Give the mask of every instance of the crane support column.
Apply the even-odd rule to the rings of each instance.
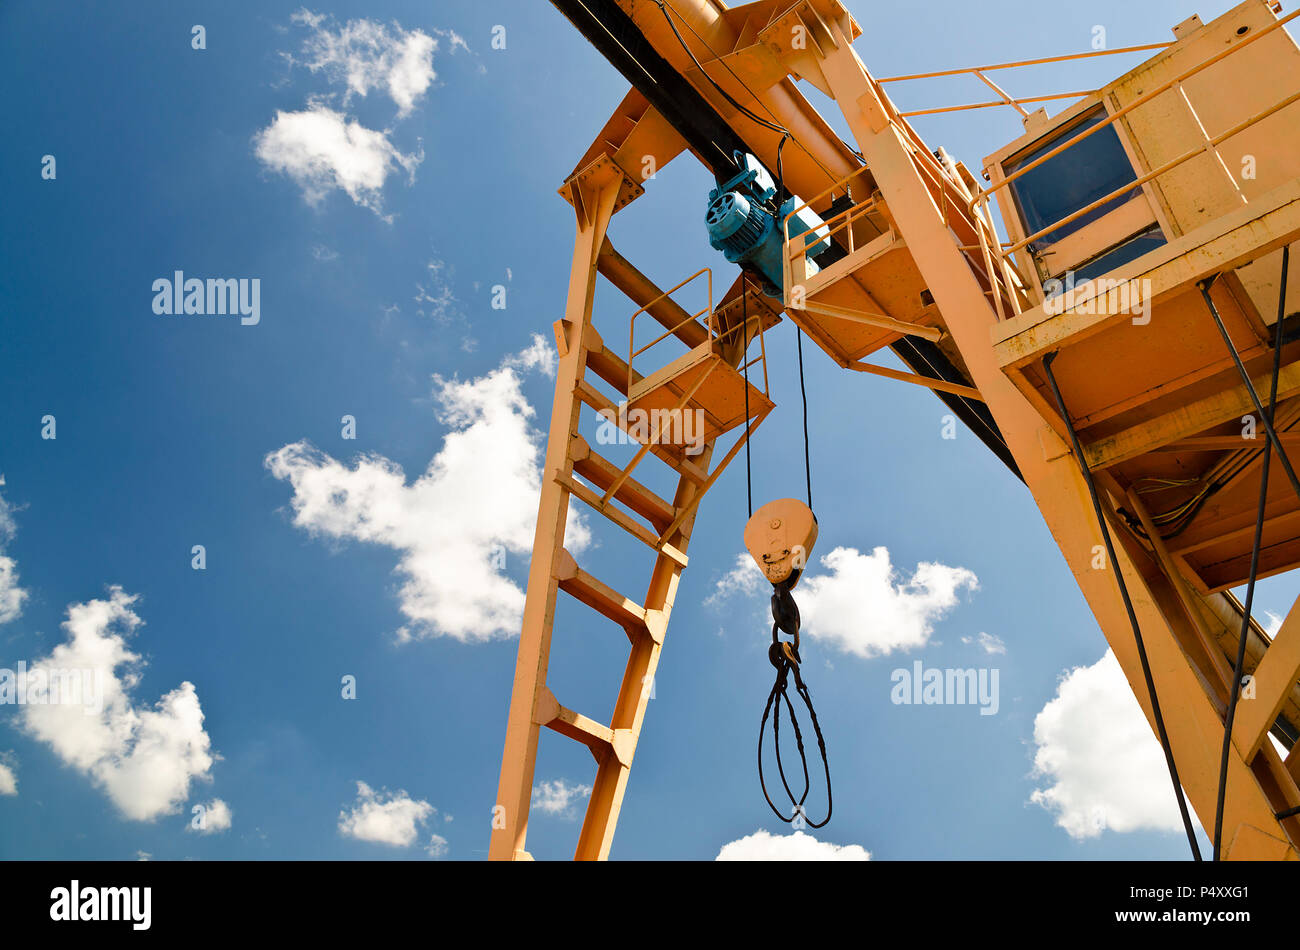
[[[1122,571],[1127,580],[1165,710],[1170,742],[1186,791],[1206,827],[1213,824],[1223,720],[1183,650],[1172,626],[1181,618],[1161,607],[1175,602],[1165,591],[1154,591],[1122,545],[1118,550],[1119,563],[1094,569],[1094,551],[1102,541],[1085,482],[1067,445],[1002,371],[990,339],[998,316],[917,166],[931,156],[917,153],[896,117],[896,112],[868,73],[837,21],[817,18],[811,10],[810,33],[828,41],[813,47],[823,74],[850,127],[902,238],[906,242],[974,381],[1001,430],[1027,484],[1149,720],[1153,717],[1133,636],[1111,569]],[[1225,821],[1225,839],[1235,856],[1298,857],[1251,766],[1237,753],[1229,761],[1228,794],[1230,821]]]

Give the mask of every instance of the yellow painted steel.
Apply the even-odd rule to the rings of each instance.
[[[1214,276],[1213,298],[1256,389],[1267,394],[1280,248],[1300,240],[1300,54],[1272,2],[1247,0],[1209,24],[1189,19],[1145,63],[1056,115],[1024,115],[1026,134],[984,161],[986,188],[962,165],[930,150],[887,96],[881,83],[971,72],[1014,108],[1049,97],[1013,98],[982,74],[1002,66],[875,79],[851,47],[862,30],[838,0],[763,0],[729,9],[717,0],[620,3],[644,36],[771,168],[782,136],[733,108],[715,87],[791,135],[783,156],[784,183],[827,221],[812,237],[786,235],[785,298],[774,308],[739,280],[702,323],[614,251],[606,234],[614,212],[642,194],[640,157],[654,155],[657,168],[686,150],[685,142],[637,92],[630,92],[561,190],[578,217],[568,302],[556,329],[561,355],[490,854],[495,859],[523,858],[538,736],[542,725],[587,745],[598,766],[575,857],[607,858],[700,498],[771,407],[764,387],[734,388],[750,342],[785,314],[841,365],[984,402],[1149,720],[1154,716],[1114,572],[1121,571],[1131,592],[1184,789],[1203,826],[1213,827],[1226,703],[1243,615],[1229,589],[1245,581],[1253,532],[1261,442],[1242,442],[1241,419],[1253,406],[1205,306],[1197,284]],[[1249,620],[1246,664],[1256,696],[1237,710],[1228,767],[1223,843],[1229,859],[1299,859],[1300,818],[1275,816],[1300,804],[1294,727],[1300,726],[1300,602],[1272,638]],[[717,420],[703,454],[692,461],[662,445],[642,445],[635,461],[655,457],[679,474],[673,499],[660,498],[623,468],[601,458],[579,432],[581,407],[608,411],[617,405],[591,383],[589,371],[623,396],[656,392],[666,406],[711,408]],[[631,642],[628,662],[608,726],[562,706],[546,685],[551,631],[560,590],[623,627]],[[1134,170],[1128,185],[1031,230],[1011,195],[1028,174],[1104,129],[1113,130]],[[646,597],[634,601],[586,573],[563,546],[568,504],[576,496],[655,552]],[[592,324],[592,294],[599,273],[709,366],[685,358],[643,375],[607,348]],[[1300,566],[1300,505],[1276,465],[1268,487],[1261,577]],[[963,378],[939,382],[862,362],[864,357],[909,335],[932,340]],[[1050,280],[1153,228],[1165,243],[1066,297],[1052,297]],[[1096,564],[1101,528],[1041,366],[1048,355],[1115,539],[1117,564]],[[1274,423],[1292,455],[1300,427],[1300,340],[1284,346]],[[851,149],[799,93],[792,76],[811,82],[835,102],[853,135]],[[708,470],[717,437],[737,426],[734,392],[754,398],[742,432],[721,464]],[[831,235],[846,257],[813,275],[803,266],[805,243]],[[1075,222],[1072,232],[1044,251],[1040,240]],[[991,214],[996,199],[1008,239],[1000,237]],[[731,394],[703,384],[723,373]],[[762,550],[782,540],[746,537]],[[1293,288],[1284,313],[1300,307]]]

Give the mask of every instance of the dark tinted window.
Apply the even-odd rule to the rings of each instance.
[[[1027,234],[1033,234],[1132,181],[1137,177],[1112,125],[1095,133],[1029,172],[1010,185],[1021,211]],[[1005,167],[1007,175],[1030,163],[1081,132],[1104,121],[1107,113],[1099,109],[1082,122],[1045,140],[1030,152]],[[1141,189],[1132,189],[1086,215],[1036,240],[1030,248],[1049,245],[1077,230],[1123,203]]]

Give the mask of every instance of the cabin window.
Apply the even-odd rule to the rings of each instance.
[[[1084,139],[1025,174],[1009,186],[1015,196],[1028,236],[1064,218],[1132,181],[1137,177],[1114,128],[1110,125]],[[1005,173],[1010,175],[1085,130],[1106,120],[1105,109],[1098,108],[1083,120],[1042,140],[1030,151],[1004,166]],[[1075,220],[1039,238],[1028,247],[1031,253],[1056,242],[1116,208],[1139,192],[1141,188],[1134,188]]]

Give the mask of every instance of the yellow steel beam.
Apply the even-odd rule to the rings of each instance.
[[[1300,599],[1298,599],[1281,626],[1253,675],[1254,698],[1238,705],[1233,731],[1233,742],[1244,761],[1252,760],[1265,742],[1268,733],[1290,696],[1292,690],[1300,676]]]

